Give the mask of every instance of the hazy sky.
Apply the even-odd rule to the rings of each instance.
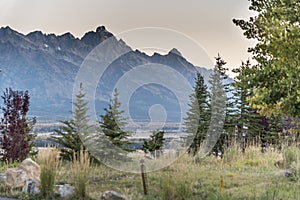
[[[61,34],[66,32],[70,32],[77,37],[82,37],[85,32],[92,30],[101,25],[103,25],[111,32],[116,35],[128,30],[145,27],[159,27],[178,31],[197,43],[205,49],[211,59],[219,53],[228,62],[228,67],[232,68],[239,65],[243,59],[244,60],[252,55],[246,53],[247,47],[255,45],[253,41],[246,40],[242,34],[242,31],[232,23],[232,18],[247,18],[253,14],[248,9],[249,4],[248,0],[147,0],[73,0],[0,0],[0,26],[9,26],[18,31],[25,34],[34,30],[40,30],[45,33],[52,33]],[[180,40],[174,40],[172,46],[177,47],[186,58],[197,65],[201,65],[201,56],[197,55],[198,52],[194,52],[181,48]],[[133,48],[140,47],[139,39],[132,39],[135,37],[128,37],[128,39],[124,38],[125,42]],[[166,40],[163,38],[156,38],[156,42],[162,43],[162,47],[156,46],[157,44],[151,46],[158,49],[162,48]],[[171,48],[169,43],[165,48]]]

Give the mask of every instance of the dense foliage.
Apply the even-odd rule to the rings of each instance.
[[[6,89],[2,97],[4,103],[4,107],[2,107],[3,115],[3,119],[1,119],[1,124],[0,129],[2,136],[0,139],[2,146],[3,151],[1,151],[2,160],[7,161],[11,163],[15,161],[22,161],[27,158],[34,145],[33,141],[36,135],[30,133],[32,126],[35,122],[35,119],[31,120],[27,120],[27,114],[29,110],[29,96],[28,91],[15,91],[11,89]]]
[[[208,150],[212,148],[212,152],[216,155],[223,154],[224,150],[225,138],[224,124],[226,117],[226,112],[227,108],[226,106],[227,98],[225,85],[224,81],[227,77],[225,73],[227,69],[223,67],[226,63],[219,55],[215,58],[216,62],[213,73],[211,74],[209,82],[211,86],[210,90],[211,90],[210,96],[211,102],[210,106],[211,108],[211,115],[210,126],[208,132],[209,137],[208,138],[209,145],[207,146]]]
[[[142,150],[146,153],[149,153],[155,158],[159,157],[161,155],[163,146],[164,144],[164,136],[165,132],[163,131],[154,131],[150,136],[150,140],[145,140],[142,146]]]
[[[254,39],[258,42],[255,47],[248,50],[253,53],[253,58],[258,62],[247,79],[250,81],[253,94],[249,97],[251,106],[258,109],[261,114],[268,116],[275,115],[279,115],[297,117],[300,113],[300,24],[300,4],[298,0],[282,0],[278,1],[270,0],[251,0],[251,5],[249,9],[258,12],[257,16],[251,17],[248,21],[244,20],[238,20],[234,19],[233,22],[240,27],[244,31],[244,35],[249,39]]]
[[[195,78],[195,82],[194,93],[190,95],[190,99],[191,103],[189,105],[189,110],[185,119],[185,132],[191,134],[187,141],[189,145],[188,152],[189,154],[194,155],[199,151],[201,145],[206,137],[207,132],[209,125],[210,115],[209,94],[207,90],[207,86],[205,85],[203,76],[199,72]]]
[[[115,89],[113,98],[110,101],[110,103],[107,108],[104,109],[105,113],[102,115],[100,115],[100,119],[101,118],[99,122],[100,126],[100,132],[104,133],[104,134],[109,140],[112,144],[121,149],[125,151],[131,151],[133,150],[129,147],[130,143],[128,140],[129,132],[125,131],[124,128],[126,124],[126,119],[121,115],[125,112],[124,111],[120,109],[121,104],[118,98],[119,93],[118,93],[117,89]]]

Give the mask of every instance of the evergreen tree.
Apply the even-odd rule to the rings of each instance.
[[[235,98],[235,104],[238,110],[236,118],[236,122],[239,138],[241,141],[241,137],[244,132],[247,131],[247,142],[260,142],[262,149],[262,153],[267,149],[265,148],[271,144],[276,145],[280,148],[281,142],[282,121],[281,117],[266,117],[259,114],[257,109],[250,106],[249,98],[252,96],[253,87],[255,87],[251,81],[250,77],[254,69],[252,68],[249,59],[246,63],[242,62],[242,65],[238,68],[232,71],[239,74],[235,78],[235,82],[232,84],[235,88],[234,96]],[[247,130],[243,130],[246,126]]]
[[[150,136],[150,140],[148,141],[145,140],[143,144],[142,149],[145,153],[151,153],[151,155],[155,158],[159,157],[161,155],[163,146],[164,144],[164,131],[154,131]]]
[[[234,99],[235,99],[233,94],[234,92],[234,88],[232,84],[229,79],[229,77],[226,73],[228,70],[228,68],[220,67],[219,72],[223,80],[222,81],[226,95],[226,105],[225,103],[226,108],[226,112],[224,124],[224,129],[222,137],[224,138],[225,146],[227,147],[231,144],[233,136],[234,136],[236,123],[235,124],[237,110],[235,104]]]
[[[226,77],[226,70],[223,66],[227,63],[221,58],[219,54],[216,58],[216,64],[214,68],[214,73],[210,77],[211,92],[210,96],[211,100],[211,115],[210,126],[208,131],[208,135],[207,144],[206,148],[211,149],[213,153],[217,156],[219,153],[223,154],[224,150],[225,137],[226,135],[224,129],[224,123],[226,115],[226,102],[227,98],[225,88],[224,82],[223,82]]]
[[[282,148],[282,141],[283,122],[281,118],[282,117],[279,117],[273,116],[268,118],[266,117],[262,117],[261,123],[262,123],[263,130],[260,135],[261,145],[262,149],[260,150],[263,152],[265,152],[266,148],[270,145],[272,145],[280,149]]]
[[[234,73],[237,73],[237,76],[235,78],[235,82],[232,84],[235,89],[233,94],[234,96],[234,102],[237,109],[236,117],[235,122],[237,129],[238,139],[240,140],[242,139],[242,135],[246,130],[243,129],[247,127],[247,136],[248,140],[252,137],[252,141],[256,141],[262,132],[263,126],[262,122],[263,118],[260,114],[258,114],[257,110],[251,107],[248,100],[251,95],[251,83],[248,79],[252,72],[251,65],[249,59],[245,62],[247,63],[243,62],[239,68],[233,70]]]
[[[2,136],[0,139],[1,145],[2,143],[1,159],[5,161],[11,162],[16,161],[22,161],[27,158],[34,145],[34,141],[35,135],[29,133],[32,127],[35,122],[35,118],[31,120],[27,120],[27,113],[29,109],[29,96],[28,91],[14,91],[10,88],[4,92],[2,98],[4,101],[4,107],[2,107],[3,115],[3,119],[1,119],[0,129]]]
[[[190,108],[185,119],[185,132],[192,135],[188,138],[188,142],[190,145],[188,149],[188,153],[195,156],[199,150],[201,145],[203,142],[206,136],[209,124],[210,117],[209,100],[209,94],[207,91],[207,86],[205,85],[203,76],[199,73],[197,73],[197,77],[195,78],[195,82],[194,93],[190,95],[191,102],[189,105]]]
[[[87,114],[88,109],[87,106],[88,102],[85,99],[85,94],[83,91],[82,84],[80,84],[80,88],[79,92],[76,96],[75,102],[73,102],[74,110],[72,113],[73,115],[73,119],[66,121],[60,121],[64,125],[60,129],[55,131],[58,136],[53,136],[52,139],[59,144],[63,146],[61,149],[61,156],[65,159],[71,160],[74,154],[79,155],[81,149],[86,150],[86,143],[91,139],[91,135],[93,132],[93,126],[89,124],[89,117]]]
[[[227,95],[226,102],[226,115],[224,125],[224,134],[226,146],[227,147],[231,145],[233,141],[235,133],[236,127],[236,121],[237,109],[235,103],[235,97],[233,96],[234,90],[231,84],[230,83],[227,87],[226,85],[225,91]]]
[[[126,124],[126,118],[122,117],[123,112],[125,111],[119,109],[121,104],[118,99],[119,92],[115,88],[113,100],[111,98],[110,103],[107,108],[104,109],[105,113],[106,114],[100,115],[101,120],[99,121],[100,125],[100,131],[103,132],[106,137],[112,144],[120,148],[120,149],[128,152],[133,151],[129,146],[131,144],[128,140],[128,136],[130,135],[127,131],[123,130]]]

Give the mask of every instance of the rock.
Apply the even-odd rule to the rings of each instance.
[[[73,195],[75,191],[75,188],[72,186],[68,184],[63,184],[65,185],[56,185],[57,189],[56,193],[62,197],[64,198],[69,197]]]
[[[279,176],[290,177],[294,176],[294,173],[288,170],[282,170],[278,172],[278,174]]]
[[[6,173],[0,173],[0,182],[6,182]]]
[[[27,179],[40,180],[40,176],[41,170],[40,166],[30,158],[28,158],[24,160],[21,164],[19,168],[23,170],[27,173]]]
[[[123,195],[114,191],[105,191],[102,195],[101,199],[104,200],[127,200],[122,196]]]
[[[39,187],[39,182],[37,180],[29,179],[27,180],[25,180],[25,186],[23,188],[22,192],[30,194],[38,194],[40,192]]]
[[[26,180],[30,180],[31,179],[32,181],[39,182],[40,178],[40,166],[31,159],[30,158],[26,159],[21,163],[21,164],[19,168],[8,168],[5,174],[6,178],[4,182],[5,182],[6,186],[7,186],[11,189],[12,189],[25,186]]]
[[[5,185],[7,186],[11,189],[18,188],[18,187],[22,187],[24,186],[24,182],[27,178],[26,179],[27,174],[24,170],[17,168],[8,168],[6,172],[6,180]]]

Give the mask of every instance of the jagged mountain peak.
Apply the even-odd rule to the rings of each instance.
[[[0,30],[8,31],[12,31],[10,32],[15,31],[9,27],[11,26],[7,26],[5,27],[1,27]]]
[[[174,48],[170,50],[168,54],[175,54],[181,57],[182,57],[182,55],[180,51],[178,49]]]
[[[105,83],[101,90],[96,92],[97,99],[105,99],[112,91],[115,82],[126,73],[135,67],[142,66],[146,64],[160,64],[168,66],[181,73],[193,84],[195,73],[195,69],[193,65],[183,58],[181,53],[175,48],[171,50],[165,55],[155,53],[151,56],[139,50],[133,51],[122,39],[118,39],[103,26],[100,26],[95,29],[86,33],[80,38],[76,38],[69,32],[59,35],[42,33],[42,31],[34,31],[25,35],[14,30],[9,27],[0,28],[0,68],[3,71],[0,77],[1,86],[0,91],[6,87],[11,87],[22,90],[29,90],[32,102],[32,114],[47,119],[55,117],[57,115],[67,116],[70,109],[70,100],[72,97],[72,89],[78,70],[86,57],[94,48],[106,39],[111,38],[106,46],[105,53],[110,53],[113,55],[117,55],[125,51],[129,52],[121,56],[113,62],[106,71],[99,83],[100,84]],[[158,100],[163,98],[165,103],[172,102],[169,97],[165,97],[162,91],[159,97],[151,87],[146,87],[147,92],[140,97],[143,99],[150,99],[142,102],[138,99],[136,101],[146,103],[142,105],[137,104],[136,108],[133,112],[140,116],[148,116],[148,112],[144,113],[143,109],[147,107],[152,102],[153,94]],[[100,106],[106,105],[106,102],[100,101]],[[171,114],[176,118],[177,114]]]
[[[73,35],[69,32],[65,33],[61,35],[58,36],[58,38],[62,38],[73,39],[77,39],[73,36],[75,35]]]
[[[108,38],[113,36],[113,34],[106,30],[105,26],[100,26],[96,28],[96,31],[90,31],[86,33],[85,34],[81,39],[81,40],[87,44],[92,45],[94,45],[96,43],[98,44]]]
[[[0,28],[0,32],[8,34],[15,34],[13,33],[17,34],[21,34],[20,33],[13,29],[9,26],[5,26],[7,27],[2,27]]]
[[[26,37],[29,38],[64,38],[75,39],[75,38],[70,32],[64,33],[61,35],[57,35],[53,33],[46,34],[39,30],[35,31],[33,31],[27,34]]]
[[[42,31],[38,30],[36,31],[34,31],[27,34],[26,36],[37,35],[44,35]]]
[[[11,40],[16,37],[21,37],[19,36],[23,37],[24,35],[14,30],[8,26],[4,27],[1,27],[0,30],[0,40]]]
[[[106,31],[107,32],[106,28],[104,27],[106,26],[100,26],[96,28],[96,32],[101,32]]]
[[[45,39],[45,35],[41,32],[43,31],[35,31],[28,33],[25,37],[31,40],[37,41],[39,40],[43,40],[44,37]]]

